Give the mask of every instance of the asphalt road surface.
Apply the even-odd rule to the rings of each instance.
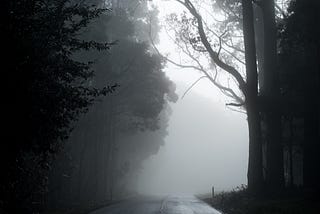
[[[193,196],[179,195],[172,195],[174,196],[160,197],[146,197],[137,199],[133,199],[123,202],[106,207],[95,211],[90,214],[221,214],[221,213],[200,200]]]

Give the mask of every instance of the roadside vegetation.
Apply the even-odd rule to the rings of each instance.
[[[300,189],[296,189],[280,193],[276,195],[267,195],[258,197],[254,197],[250,195],[246,187],[242,186],[235,189],[229,192],[221,192],[215,195],[213,198],[206,195],[208,197],[199,197],[205,202],[211,205],[211,206],[225,214],[315,214],[319,213],[320,206],[319,199],[312,197],[308,197],[304,195]]]

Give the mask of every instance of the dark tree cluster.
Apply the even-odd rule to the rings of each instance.
[[[317,153],[320,147],[320,107],[319,103],[320,71],[320,43],[319,36],[320,30],[319,26],[320,22],[320,16],[318,10],[320,6],[319,1],[311,1],[305,2],[300,0],[296,0],[291,2],[288,12],[289,16],[284,19],[282,30],[279,34],[280,46],[280,53],[279,57],[280,65],[280,79],[281,91],[284,98],[283,119],[283,142],[286,160],[285,162],[286,184],[289,186],[304,186],[308,192],[313,192],[318,193],[320,189],[319,183],[320,175],[318,168],[318,164],[320,159]]]
[[[150,27],[157,33],[158,29],[156,21],[151,27],[149,23],[149,18],[157,20],[157,9],[150,10],[147,5],[147,1],[131,1],[120,0],[118,1],[100,1],[100,5],[106,4],[113,10],[106,15],[102,15],[96,22],[91,24],[82,36],[88,40],[97,40],[103,42],[111,42],[116,40],[116,45],[112,46],[111,50],[106,52],[91,51],[78,53],[75,57],[81,61],[95,60],[93,67],[95,71],[95,75],[90,84],[95,87],[101,87],[106,83],[117,83],[121,86],[112,94],[106,98],[96,100],[87,113],[81,116],[79,121],[75,124],[74,129],[62,153],[59,154],[50,173],[49,180],[49,187],[48,202],[51,209],[69,208],[75,205],[87,207],[100,205],[135,194],[134,190],[136,178],[141,168],[142,161],[158,151],[159,147],[164,144],[163,140],[166,135],[166,129],[170,111],[168,103],[176,101],[175,86],[166,76],[162,70],[164,63],[161,57],[154,53],[150,47],[148,33]]]
[[[28,1],[22,0],[15,1],[5,1],[1,3],[1,24],[2,54],[3,89],[4,93],[3,123],[1,157],[1,167],[4,174],[1,178],[0,187],[1,191],[0,202],[0,209],[11,209],[11,213],[22,208],[32,211],[32,204],[37,204],[45,192],[47,181],[47,172],[50,166],[50,160],[62,145],[63,141],[67,138],[71,127],[71,122],[76,120],[80,113],[85,112],[94,99],[102,94],[111,92],[112,88],[106,88],[102,90],[88,86],[87,81],[92,77],[93,72],[90,67],[91,62],[81,62],[73,59],[72,55],[77,51],[94,49],[101,50],[109,49],[111,44],[83,40],[78,37],[79,32],[106,10],[82,3],[66,0],[41,1],[37,0]]]
[[[143,22],[133,24],[134,15],[140,16],[139,21],[148,13],[146,4],[139,6],[141,1],[127,1],[131,11],[115,1],[44,0],[17,0],[1,2],[1,18],[2,64],[3,79],[2,88],[4,92],[3,103],[3,125],[0,155],[0,164],[3,174],[0,179],[0,213],[30,213],[47,210],[49,202],[55,206],[62,190],[58,188],[67,182],[60,180],[76,174],[82,176],[73,179],[74,183],[68,183],[72,194],[66,194],[65,198],[81,194],[88,186],[94,192],[99,186],[92,186],[86,179],[99,179],[98,183],[103,191],[113,187],[109,178],[110,169],[115,163],[110,164],[115,148],[115,135],[121,130],[156,130],[160,128],[160,113],[168,100],[175,99],[174,86],[162,72],[163,62],[149,50],[147,42],[141,39],[142,35],[135,34],[137,27],[143,28]],[[126,159],[120,167],[124,173],[129,165]],[[98,191],[96,195],[92,194],[92,201],[103,198]],[[93,173],[86,170],[91,168],[97,170]]]

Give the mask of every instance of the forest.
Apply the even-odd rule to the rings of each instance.
[[[99,208],[140,196],[134,187],[143,168],[143,163],[165,146],[173,105],[185,96],[205,78],[220,91],[225,103],[225,108],[246,115],[248,138],[247,183],[242,187],[237,200],[258,199],[288,200],[297,197],[302,208],[311,201],[317,204],[320,191],[319,151],[320,147],[320,84],[319,80],[320,72],[320,1],[316,0],[153,0],[6,0],[1,2],[1,19],[0,24],[3,55],[1,61],[3,75],[3,123],[0,157],[1,174],[0,179],[0,213],[86,213]],[[200,76],[183,94],[178,94],[176,84],[168,75],[165,68],[170,64],[184,72],[191,69],[197,71]],[[170,37],[181,60],[177,60],[159,49],[163,28]],[[161,8],[157,6],[160,1],[164,4],[175,3],[180,9],[161,19]],[[231,210],[232,202],[226,205],[221,202],[209,204],[227,213],[250,213]],[[304,210],[295,213],[316,213],[320,211],[319,205],[311,211]],[[256,213],[293,213],[275,211],[265,212],[261,211]],[[235,131],[224,127],[231,135]],[[188,123],[188,117],[181,123]],[[125,211],[117,213],[137,213]]]

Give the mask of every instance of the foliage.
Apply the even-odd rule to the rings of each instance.
[[[289,16],[284,21],[283,29],[279,35],[281,39],[280,45],[281,49],[280,58],[282,71],[281,76],[283,92],[286,93],[293,93],[302,95],[309,92],[306,86],[315,79],[315,75],[313,67],[317,66],[318,61],[317,56],[319,56],[319,49],[320,45],[318,37],[319,33],[320,33],[318,25],[320,22],[320,17],[316,8],[320,5],[318,1],[311,1],[307,4],[297,0],[291,2],[288,12]]]
[[[296,193],[289,192],[281,196],[271,197],[273,198],[264,197],[256,198],[251,196],[248,192],[246,188],[241,187],[229,192],[223,192],[216,195],[213,199],[209,198],[205,199],[205,201],[211,204],[215,208],[220,210],[224,213],[233,214],[254,214],[258,213],[269,214],[313,214],[318,213],[319,209],[318,199],[313,199],[308,201],[296,195]]]
[[[94,51],[86,52],[81,52],[75,56],[81,61],[96,60],[93,66],[96,75],[92,78],[91,85],[95,87],[101,87],[106,82],[116,82],[121,86],[117,91],[107,98],[101,98],[90,107],[89,111],[79,119],[64,151],[72,158],[69,159],[60,154],[52,171],[49,196],[51,196],[50,202],[56,207],[69,206],[73,203],[87,205],[117,198],[126,195],[132,188],[131,178],[140,170],[142,161],[150,155],[156,152],[163,143],[168,115],[162,115],[168,108],[167,102],[176,102],[175,85],[168,78],[162,69],[165,63],[157,54],[153,53],[145,35],[149,28],[148,16],[151,11],[152,20],[157,21],[155,10],[150,11],[146,2],[134,1],[112,1],[112,12],[99,18],[96,22],[92,23],[82,37],[88,40],[95,38],[101,41],[110,41],[117,39],[117,44],[110,49],[107,53]],[[157,23],[153,27],[157,33]],[[68,174],[68,178],[63,178],[64,174]],[[72,168],[68,167],[71,163]],[[135,7],[131,7],[132,3]]]
[[[71,123],[76,120],[80,113],[85,112],[96,97],[114,91],[117,85],[110,86],[103,89],[97,89],[88,86],[87,82],[93,75],[93,71],[90,67],[93,62],[81,62],[73,59],[74,52],[82,50],[87,51],[92,49],[105,50],[110,48],[111,43],[101,43],[93,41],[86,41],[79,38],[80,31],[94,19],[108,10],[98,8],[93,5],[67,0],[18,0],[16,1],[4,1],[1,10],[2,19],[1,24],[2,40],[4,44],[4,80],[3,87],[7,92],[6,97],[7,103],[4,110],[6,114],[5,123],[5,139],[10,139],[5,144],[1,152],[1,164],[8,176],[1,178],[1,206],[20,209],[15,203],[32,209],[31,203],[40,203],[41,194],[35,196],[41,187],[45,192],[46,172],[50,166],[50,159],[59,149],[71,130]],[[27,186],[31,188],[23,188]]]
[[[290,182],[294,183],[296,179],[294,167],[299,167],[299,164],[295,164],[295,157],[291,147],[295,144],[301,149],[303,158],[299,163],[304,165],[300,171],[301,177],[303,177],[303,187],[310,190],[305,193],[318,195],[320,190],[319,180],[320,174],[315,163],[320,162],[318,152],[320,146],[319,141],[319,136],[320,127],[319,114],[320,104],[319,99],[316,99],[319,93],[320,79],[319,81],[320,72],[319,68],[320,44],[318,36],[320,32],[319,26],[320,20],[318,9],[320,5],[320,1],[309,1],[293,0],[290,4],[288,10],[288,14],[283,23],[283,30],[279,32],[280,44],[280,52],[279,56],[280,62],[280,80],[281,90],[284,98],[283,107],[283,113],[294,128],[291,132],[290,141],[291,151],[290,155],[291,159]],[[304,122],[299,125],[298,120]],[[299,138],[292,136],[299,136],[299,132],[301,137]]]

